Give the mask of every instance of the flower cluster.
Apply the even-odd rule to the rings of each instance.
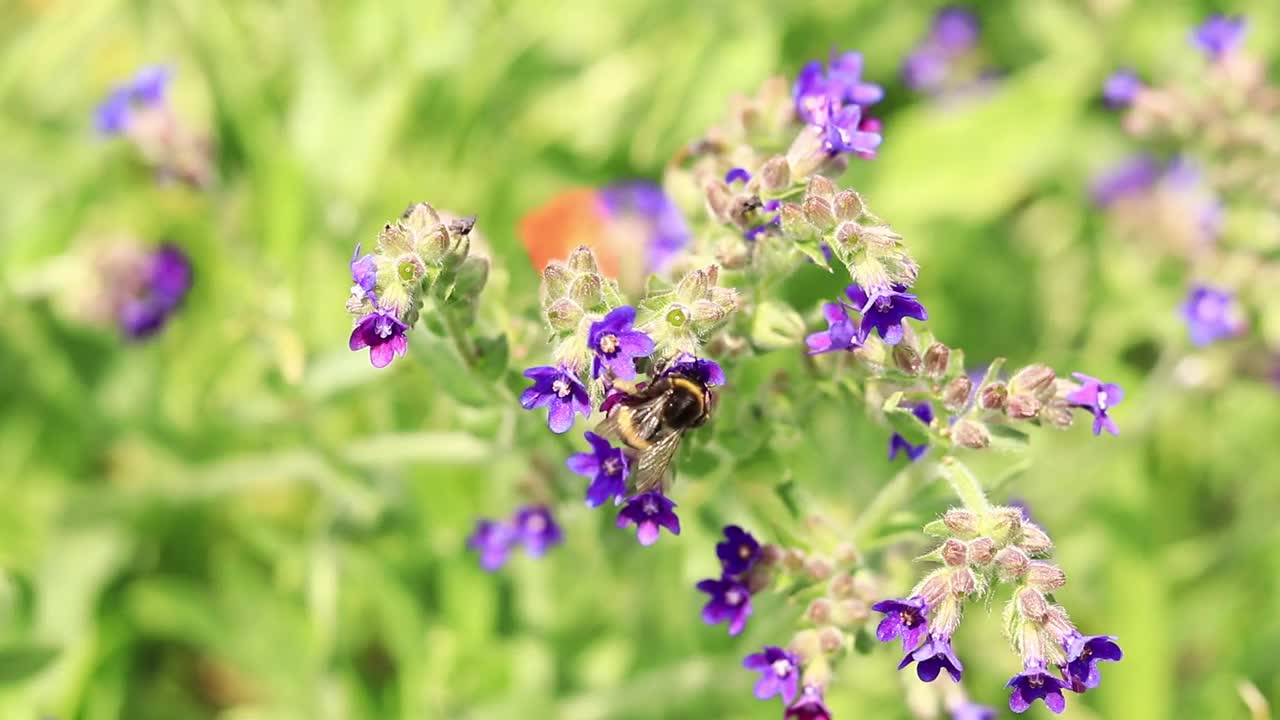
[[[132,143],[147,163],[157,170],[162,178],[175,178],[196,187],[207,186],[212,178],[212,154],[209,139],[191,131],[177,117],[169,104],[168,91],[173,72],[166,66],[149,66],[141,69],[131,78],[115,87],[99,105],[94,114],[94,124],[99,133],[108,137],[124,137]]]
[[[505,564],[512,550],[521,545],[529,555],[536,557],[543,555],[547,550],[563,542],[563,534],[549,508],[543,505],[531,505],[517,509],[510,521],[479,520],[473,533],[468,539],[467,546],[479,555],[481,566],[488,571],[495,571]]]
[[[429,204],[422,202],[409,207],[400,219],[385,224],[379,235],[374,253],[362,254],[362,245],[357,245],[350,262],[352,285],[345,309],[355,317],[355,326],[349,338],[349,348],[354,351],[369,349],[371,365],[380,369],[407,352],[409,329],[416,323],[425,298],[432,297],[442,313],[466,312],[476,299],[486,283],[490,266],[487,259],[469,255],[474,218],[449,219],[443,217]]]
[[[988,506],[971,473],[957,462],[944,463],[944,472],[962,497],[969,498],[971,507],[953,508],[925,529],[942,540],[924,559],[941,565],[921,579],[906,599],[883,600],[871,608],[884,615],[877,629],[877,639],[886,642],[901,638],[905,654],[899,668],[915,664],[918,677],[928,683],[944,671],[958,683],[965,669],[950,644],[961,623],[963,609],[970,602],[984,602],[1001,583],[1013,587],[1003,615],[1013,649],[1020,656],[1023,669],[1009,681],[1011,709],[1021,714],[1036,700],[1042,700],[1055,714],[1065,709],[1064,691],[1083,693],[1100,685],[1099,661],[1119,661],[1123,655],[1113,636],[1088,636],[1081,634],[1051,597],[1066,584],[1064,571],[1045,558],[1053,546],[1049,536],[1017,507]]]
[[[989,74],[981,70],[980,59],[976,51],[980,33],[978,18],[968,9],[956,6],[947,6],[938,11],[926,36],[903,61],[901,75],[904,84],[912,90],[931,95],[939,95],[973,86]]]
[[[67,295],[71,313],[80,320],[97,326],[115,326],[127,340],[139,341],[151,338],[166,326],[172,316],[182,305],[191,288],[194,277],[192,262],[184,250],[173,244],[165,244],[150,249],[132,239],[119,238],[101,243],[83,252],[81,272],[69,284]]]
[[[758,590],[762,583],[767,583],[767,574],[754,573],[761,555],[761,545],[750,533],[735,525],[724,527],[725,539],[715,547],[721,568],[721,577],[703,580],[697,583],[698,590],[711,596],[703,610],[703,620],[708,624],[727,622],[730,636],[740,633],[752,611],[750,600],[754,585]]]

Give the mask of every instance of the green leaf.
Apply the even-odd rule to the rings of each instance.
[[[798,251],[813,261],[818,266],[830,273],[834,271],[829,264],[825,254],[822,250],[821,245],[817,243],[796,243],[794,246]]]
[[[476,370],[481,377],[491,381],[495,381],[500,378],[507,368],[509,360],[509,348],[506,335],[499,335],[488,338],[482,337],[475,340],[475,347],[477,358]]]
[[[915,416],[910,409],[901,406],[903,392],[896,392],[886,399],[882,408],[893,429],[905,438],[909,443],[917,445],[929,442],[931,437],[928,427]]]
[[[796,487],[794,480],[788,477],[774,486],[774,491],[787,509],[792,518],[798,520],[802,517],[802,513],[795,495]]]
[[[17,683],[39,673],[57,658],[61,651],[56,646],[32,645],[19,645],[0,647],[0,685]]]
[[[923,532],[929,535],[937,537],[947,537],[951,535],[949,530],[941,519],[937,519],[926,524],[923,528]]]

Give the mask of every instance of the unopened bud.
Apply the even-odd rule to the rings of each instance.
[[[827,626],[820,629],[819,634],[819,645],[824,652],[829,654],[834,653],[841,649],[844,645],[845,637],[844,633],[834,627]]]
[[[834,211],[837,219],[844,221],[855,221],[859,219],[865,210],[864,202],[857,192],[850,190],[844,190],[837,193],[834,198]]]
[[[703,188],[708,211],[718,222],[726,222],[729,217],[729,210],[732,199],[731,192],[726,184],[717,180],[713,180],[705,184]]]
[[[832,604],[830,600],[826,598],[816,598],[810,604],[806,612],[807,618],[812,622],[819,625],[828,623],[831,619],[832,613]]]
[[[773,579],[773,568],[758,563],[752,567],[743,580],[747,586],[750,593],[754,595],[768,588]]]
[[[953,538],[949,538],[943,544],[940,549],[942,559],[946,565],[954,567],[966,565],[968,561],[967,547],[964,542]]]
[[[966,567],[957,569],[951,575],[949,584],[952,594],[959,595],[968,595],[976,591],[978,585],[976,576],[973,571]]]
[[[835,226],[835,217],[832,207],[826,199],[819,197],[806,197],[802,204],[804,215],[807,221],[816,227],[825,230]]]
[[[591,248],[585,245],[580,245],[573,250],[568,259],[567,264],[570,269],[578,273],[598,273],[599,270],[596,258]]]
[[[1070,407],[1063,401],[1053,401],[1041,409],[1040,416],[1044,421],[1058,428],[1067,428],[1071,426],[1074,420],[1074,413]]]
[[[417,252],[424,262],[431,265],[442,265],[449,250],[449,238],[446,231],[438,226],[427,234],[417,242]]]
[[[727,314],[725,310],[710,300],[699,300],[692,305],[692,320],[695,330],[701,333],[709,332],[725,320]]]
[[[833,564],[829,559],[819,556],[808,557],[805,563],[805,571],[811,579],[818,581],[824,581],[830,578],[834,571]]]
[[[769,543],[762,546],[759,558],[759,563],[766,566],[776,566],[782,563],[786,551],[777,545]]]
[[[992,525],[992,533],[999,540],[1006,542],[1016,542],[1021,536],[1024,515],[1021,509],[1016,507],[1001,506],[993,509],[994,521]]]
[[[1032,523],[1027,522],[1023,524],[1020,544],[1023,549],[1030,553],[1039,555],[1046,553],[1053,548],[1053,543],[1049,536],[1039,527]]]
[[[984,425],[967,420],[960,420],[952,429],[952,436],[955,442],[963,447],[974,449],[983,449],[990,445],[990,433]]]
[[[872,575],[868,573],[858,573],[854,578],[855,594],[860,598],[865,599],[878,597],[881,593],[881,588]]]
[[[789,645],[789,649],[804,663],[818,657],[821,653],[821,647],[818,632],[813,629],[805,629],[796,633]]]
[[[836,562],[845,567],[853,567],[861,564],[862,558],[860,552],[853,544],[845,542],[837,545],[834,552]]]
[[[440,224],[440,217],[436,210],[428,203],[420,202],[408,206],[401,216],[402,223],[415,237],[420,238],[425,236],[429,230]]]
[[[973,386],[972,380],[964,374],[952,380],[945,388],[943,392],[943,401],[948,410],[958,411],[966,405]]]
[[[475,299],[486,285],[489,274],[490,264],[487,258],[479,256],[473,256],[465,259],[457,270],[453,293],[458,297]]]
[[[981,387],[979,394],[979,399],[980,405],[983,409],[992,410],[1000,410],[1004,408],[1008,393],[1007,387],[1001,382],[994,382]]]
[[[979,517],[971,511],[958,508],[951,508],[946,511],[942,518],[944,524],[951,532],[962,537],[971,537],[977,533],[979,525]]]
[[[829,586],[829,592],[833,597],[843,599],[852,598],[855,594],[855,586],[853,576],[846,574],[841,574],[832,579]]]
[[[796,573],[804,569],[806,561],[806,557],[802,550],[791,549],[786,551],[782,561],[783,567],[790,572]]]
[[[603,300],[603,279],[596,273],[582,274],[574,279],[570,287],[569,297],[581,307],[587,309],[595,309]]]
[[[1030,561],[1026,553],[1014,546],[1007,546],[996,553],[994,560],[1000,570],[1002,577],[1009,580],[1022,579],[1029,565]]]
[[[759,175],[762,189],[766,192],[771,194],[787,188],[791,182],[790,168],[785,157],[778,155],[767,160],[761,168]]]
[[[1054,564],[1041,561],[1033,561],[1029,564],[1026,576],[1026,582],[1032,587],[1045,592],[1051,592],[1065,585],[1066,579],[1064,571]]]
[[[676,297],[687,303],[691,303],[706,296],[710,283],[707,269],[701,268],[686,273],[676,285]]]
[[[948,573],[941,569],[931,574],[920,584],[918,594],[925,599],[926,603],[931,607],[937,607],[943,598],[950,594]]]
[[[814,175],[810,177],[806,190],[806,198],[813,197],[820,198],[829,201],[833,200],[836,193],[836,187],[832,180],[822,175]]]
[[[559,332],[566,332],[576,330],[584,314],[583,309],[575,302],[567,297],[556,300],[547,308],[545,313],[548,324],[555,330]]]
[[[970,542],[968,549],[969,557],[971,561],[979,566],[985,567],[991,563],[995,555],[996,547],[995,541],[989,537],[981,537]]]
[[[1056,374],[1054,370],[1046,365],[1037,363],[1025,367],[1018,371],[1010,380],[1010,386],[1013,391],[1038,395],[1052,388],[1056,379]]]
[[[919,374],[922,368],[922,359],[916,350],[904,342],[896,345],[893,350],[893,358],[895,366],[905,374],[913,377]]]
[[[1016,393],[1008,397],[1005,409],[1007,415],[1011,418],[1024,420],[1036,417],[1041,407],[1040,401],[1033,395],[1022,393]]]
[[[933,342],[926,350],[923,360],[924,371],[929,376],[936,379],[945,376],[949,369],[951,352],[949,347],[939,342]]]
[[[545,304],[549,304],[553,301],[567,296],[573,275],[563,263],[553,262],[546,266],[542,272],[542,293]]]
[[[1037,622],[1044,620],[1047,616],[1049,611],[1049,604],[1042,593],[1032,588],[1023,588],[1018,592],[1016,597],[1019,611],[1025,617]]]

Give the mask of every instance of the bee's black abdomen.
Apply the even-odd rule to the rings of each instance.
[[[671,393],[664,406],[662,418],[665,425],[675,429],[685,429],[700,425],[705,421],[707,408],[704,390],[694,384],[687,381],[673,383]]]

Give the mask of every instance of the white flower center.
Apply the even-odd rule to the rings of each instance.
[[[567,397],[571,393],[571,389],[569,383],[562,379],[559,379],[553,382],[552,387],[553,391],[561,398]]]
[[[784,658],[774,661],[772,664],[772,669],[779,678],[785,677],[793,672],[793,667],[792,663]]]
[[[1105,411],[1108,406],[1108,397],[1106,391],[1099,391],[1097,395],[1097,404],[1099,409]]]
[[[610,334],[611,335],[606,335],[600,339],[599,344],[600,350],[607,354],[613,354],[619,349],[619,342],[617,336]]]
[[[620,462],[615,458],[609,458],[603,462],[602,467],[604,474],[612,476],[612,475],[616,475],[620,472],[621,468]]]
[[[526,521],[526,529],[533,533],[541,533],[546,527],[546,520],[540,515],[531,515]]]
[[[646,515],[655,515],[658,511],[656,502],[651,498],[647,498],[644,502],[642,508]]]
[[[741,593],[735,589],[730,589],[725,596],[726,600],[729,605],[735,606],[741,603],[742,599]]]

